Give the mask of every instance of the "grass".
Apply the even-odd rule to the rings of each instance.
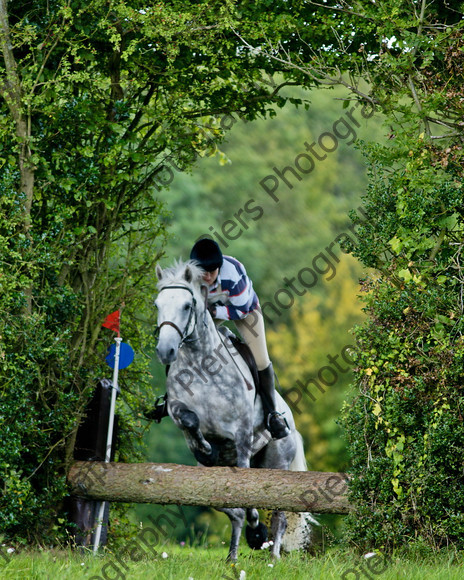
[[[334,547],[317,556],[301,553],[285,554],[280,561],[273,561],[268,552],[253,552],[244,546],[236,566],[225,562],[226,546],[214,547],[183,547],[176,544],[164,544],[154,556],[136,549],[129,555],[114,554],[107,552],[97,556],[90,553],[80,553],[69,550],[58,550],[24,551],[0,560],[0,576],[2,580],[143,580],[147,578],[159,580],[214,580],[223,578],[233,580],[295,580],[306,579],[317,580],[338,579],[355,580],[359,579],[404,580],[460,580],[464,577],[464,554],[453,551],[432,554],[409,550],[396,553],[392,558],[386,560],[380,555],[368,560],[350,551]]]

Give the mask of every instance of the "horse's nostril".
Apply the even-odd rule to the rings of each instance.
[[[163,364],[168,364],[174,360],[175,360],[176,356],[176,349],[173,347],[169,348],[165,348],[161,347],[158,345],[156,348],[156,352],[158,356],[158,357]]]

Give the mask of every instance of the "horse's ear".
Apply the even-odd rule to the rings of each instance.
[[[157,279],[160,281],[162,279],[163,275],[163,271],[159,265],[158,263],[156,266],[156,271]]]
[[[192,282],[193,278],[193,274],[191,269],[189,265],[187,265],[184,272],[184,277],[185,279],[188,283]]]

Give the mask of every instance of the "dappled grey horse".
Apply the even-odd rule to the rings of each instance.
[[[202,270],[190,261],[163,270],[157,266],[158,294],[155,303],[158,313],[158,334],[157,354],[162,363],[170,366],[166,384],[169,415],[184,434],[189,448],[202,466],[229,466],[286,469],[303,472],[306,468],[301,435],[296,430],[290,408],[277,393],[277,410],[285,414],[292,433],[283,439],[273,440],[265,427],[261,399],[256,394],[251,372],[226,333],[218,330],[207,308],[207,288],[202,285]],[[233,525],[228,559],[236,560],[241,531],[246,517],[248,524],[246,531],[247,541],[252,548],[259,548],[267,538],[267,529],[260,521],[257,509],[223,508]],[[281,546],[287,549],[298,548],[306,539],[306,519],[300,514],[295,514],[293,536],[294,546],[281,543],[288,523],[285,512],[274,511],[271,520],[273,539],[272,554],[279,558]]]

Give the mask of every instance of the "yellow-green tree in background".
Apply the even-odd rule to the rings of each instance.
[[[276,324],[268,330],[267,337],[270,354],[284,395],[292,410],[298,428],[303,436],[309,468],[313,470],[343,470],[346,466],[345,445],[337,422],[342,404],[348,394],[348,387],[352,377],[353,359],[349,345],[355,347],[354,339],[349,330],[364,317],[357,296],[360,288],[356,278],[363,273],[356,260],[350,256],[342,254],[334,276],[329,280],[323,280],[319,293],[306,292],[293,306],[290,313],[290,321]]]

